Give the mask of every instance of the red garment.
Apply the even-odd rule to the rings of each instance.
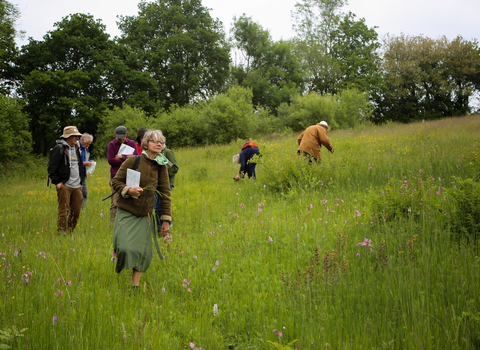
[[[142,146],[141,148],[141,143],[140,145],[137,141],[136,143],[138,154],[139,155],[141,155],[143,151]]]
[[[248,147],[252,147],[253,148],[257,147],[258,148],[259,146],[257,142],[255,141],[250,141],[246,142],[242,147],[242,150]]]

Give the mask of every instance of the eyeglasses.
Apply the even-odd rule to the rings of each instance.
[[[151,139],[148,141],[151,142],[155,144],[159,144],[164,145],[165,143],[166,142]]]

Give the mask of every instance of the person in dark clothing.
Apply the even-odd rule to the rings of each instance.
[[[148,130],[144,127],[141,127],[138,131],[136,141],[137,151],[139,155],[141,155],[143,151],[141,144],[145,133]]]
[[[236,175],[234,179],[237,181],[244,176],[246,172],[249,178],[254,177],[252,178],[256,179],[256,173],[255,171],[256,163],[251,160],[255,155],[260,156],[258,145],[255,141],[250,141],[245,143],[240,154],[239,153],[238,161],[241,165],[240,170],[238,175]]]
[[[57,143],[57,145],[51,149],[48,165],[48,173],[52,183],[56,186],[58,202],[57,231],[64,233],[75,230],[80,214],[83,197],[82,192],[82,183],[84,182],[85,174],[81,155],[77,143],[82,135],[75,126],[68,126],[64,128],[63,133]]]
[[[126,126],[118,126],[115,130],[115,139],[109,142],[107,152],[107,160],[111,167],[110,170],[110,185],[112,194],[111,198],[110,213],[110,220],[113,225],[115,221],[116,209],[116,202],[118,195],[113,189],[112,184],[112,180],[123,163],[127,158],[127,154],[121,153],[121,149],[123,148],[123,144],[132,148],[133,148],[133,152],[128,155],[139,155],[135,141],[128,139],[128,134]]]

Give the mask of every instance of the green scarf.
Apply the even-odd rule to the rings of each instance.
[[[152,160],[154,160],[160,165],[164,165],[168,164],[168,160],[167,159],[162,153],[158,153],[156,157]],[[143,154],[145,154],[148,158],[148,155],[144,149],[142,153]]]

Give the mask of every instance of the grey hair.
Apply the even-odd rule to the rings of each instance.
[[[161,130],[147,130],[145,133],[143,138],[141,144],[142,149],[147,149],[148,147],[148,143],[150,139],[156,140],[158,141],[165,142],[165,138]]]
[[[87,141],[89,138],[92,143],[93,141],[93,136],[91,134],[87,133],[83,133],[81,137],[81,140],[86,141]]]

